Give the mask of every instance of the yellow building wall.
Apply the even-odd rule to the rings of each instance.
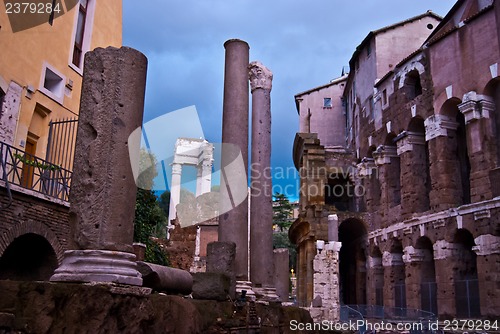
[[[78,11],[78,4],[63,15],[55,19],[51,27],[48,22],[29,29],[13,33],[11,28],[4,3],[0,0],[0,81],[9,84],[13,81],[23,87],[13,146],[23,150],[30,125],[37,103],[42,106],[48,111],[42,116],[43,126],[36,131],[40,132],[36,148],[36,156],[45,158],[50,120],[57,120],[76,117],[79,111],[80,96],[82,80],[82,71],[72,64],[72,57],[76,22]],[[91,50],[97,47],[115,46],[120,47],[122,43],[122,0],[88,0],[95,1],[93,20],[87,21],[86,29],[91,28],[90,41],[89,45]],[[66,78],[65,85],[71,80],[73,84],[71,89],[66,85],[62,104],[40,91],[41,80],[45,62]],[[34,94],[29,94],[27,90],[28,86],[34,87]]]

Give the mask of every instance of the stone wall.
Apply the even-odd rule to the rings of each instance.
[[[6,249],[16,238],[29,233],[35,234],[44,238],[49,242],[57,256],[59,262],[61,261],[64,251],[70,247],[70,228],[68,220],[68,205],[61,202],[57,203],[44,199],[42,195],[38,196],[30,192],[26,194],[24,189],[12,190],[13,200],[10,206],[5,208],[9,204],[6,188],[0,186],[0,203],[4,209],[0,210],[0,257]],[[32,251],[37,252],[34,248]]]
[[[298,323],[311,323],[312,319],[307,311],[296,307],[282,307],[278,305],[243,305],[239,308],[229,301],[219,302],[212,300],[199,300],[150,293],[150,289],[135,287],[122,287],[110,284],[77,284],[0,281],[0,290],[2,294],[0,301],[0,329],[7,332],[44,334],[67,333],[170,333],[174,334],[219,333],[248,333],[249,320],[260,318],[262,323],[252,326],[256,333],[297,333],[290,329],[290,323],[293,319]],[[310,333],[319,333],[319,331],[306,331]]]

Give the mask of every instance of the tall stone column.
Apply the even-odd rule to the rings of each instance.
[[[75,152],[74,169],[70,199],[70,224],[77,249],[66,251],[61,265],[52,277],[51,281],[104,282],[111,282],[142,286],[142,278],[136,267],[135,257],[132,246],[134,229],[133,224],[136,194],[136,186],[132,171],[129,153],[129,144],[139,149],[140,143],[129,143],[129,135],[142,124],[147,63],[146,57],[134,49],[123,47],[119,49],[110,47],[105,49],[99,48],[86,54],[83,81],[79,123]]]
[[[375,159],[375,163],[378,168],[379,175],[381,182],[380,181],[381,196],[380,211],[384,217],[392,216],[389,213],[391,208],[400,204],[400,169],[399,158],[395,146],[384,145],[379,147],[373,154]],[[389,219],[384,219],[383,221],[382,227],[386,227],[392,223]]]
[[[494,114],[495,110],[495,105],[491,97],[477,94],[473,91],[464,95],[464,102],[458,105],[459,111],[464,115],[467,131],[467,144],[470,164],[471,164],[470,178],[471,192],[471,201],[472,203],[481,201],[495,197],[492,191],[492,186],[490,175],[491,170],[495,169],[495,163],[497,159],[496,154],[495,122]]]
[[[429,208],[429,191],[430,187],[429,169],[429,163],[426,151],[425,135],[422,133],[406,131],[396,137],[397,149],[397,153],[400,158],[401,173],[400,177],[403,182],[401,182],[401,212],[404,217],[409,217],[416,212],[426,212]]]
[[[456,313],[455,282],[455,277],[454,270],[457,252],[457,245],[453,243],[450,243],[444,240],[437,240],[433,246],[433,252],[435,263],[437,290],[437,301],[439,318],[447,319],[455,317]]]
[[[477,255],[477,269],[479,284],[481,317],[488,317],[493,319],[498,316],[498,311],[500,308],[500,292],[498,288],[498,283],[500,280],[500,237],[489,234],[484,234],[475,239],[475,245],[473,248]]]
[[[222,202],[230,201],[230,210],[222,214],[219,218],[218,240],[224,242],[232,242],[236,243],[235,272],[237,281],[248,281],[248,201],[247,194],[249,112],[249,86],[248,79],[249,47],[246,42],[236,39],[232,39],[225,42],[225,63],[223,109],[222,140],[223,146],[221,162],[221,185],[220,190]],[[244,173],[231,167],[231,163],[235,162],[238,158],[240,153]],[[236,201],[234,196],[244,192],[244,199]],[[229,147],[240,148],[238,153],[231,149],[224,149]],[[223,203],[222,208],[227,203]]]
[[[172,220],[176,219],[176,207],[180,202],[181,179],[182,173],[182,165],[177,163],[172,163],[172,174],[170,190],[170,199],[169,214],[168,221],[169,225]]]
[[[428,143],[429,151],[429,159],[432,163],[430,167],[431,190],[429,196],[430,205],[432,209],[439,210],[445,210],[462,204],[461,199],[462,192],[460,172],[457,167],[456,146],[456,131],[459,125],[453,118],[443,115],[433,115],[425,120],[425,136]]]
[[[252,62],[249,66],[249,77],[252,95],[252,143],[251,164],[250,241],[250,277],[257,295],[261,292],[266,297],[277,297],[273,289],[273,273],[272,222],[273,218],[272,201],[272,177],[270,171],[271,145],[271,115],[270,94],[272,87],[272,72],[259,62]]]
[[[396,290],[400,285],[405,283],[405,270],[403,260],[402,258],[403,254],[397,253],[392,253],[385,251],[383,254],[382,263],[384,270],[384,279],[383,277],[384,285],[383,289],[384,293],[384,306],[389,307],[396,307],[396,298],[397,294]]]

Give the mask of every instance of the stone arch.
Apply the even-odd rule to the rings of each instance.
[[[339,227],[339,240],[342,244],[339,256],[340,295],[342,304],[366,304],[366,259],[368,251],[368,237],[366,224],[362,220],[355,218],[349,218],[342,221]]]
[[[368,291],[368,295],[371,295],[370,304],[374,305],[383,306],[384,304],[384,270],[382,264],[382,259],[383,255],[378,245],[374,245],[372,244],[370,248],[369,266],[371,273],[368,278],[371,282],[370,283],[370,290]]]
[[[40,280],[45,281],[49,280],[58,266],[58,262],[56,254],[50,243],[43,237],[38,234],[30,233],[26,233],[14,239],[4,251],[0,259],[0,279],[7,279],[21,281],[27,281]]]
[[[420,62],[413,62],[412,65],[405,68],[404,75],[401,76],[401,78],[399,82],[399,89],[403,88],[408,80],[408,76],[410,75],[415,76],[413,75],[417,75],[420,77],[425,72],[425,68],[423,64]]]
[[[415,264],[414,268],[415,274],[418,278],[418,282],[415,282],[419,285],[420,297],[420,309],[438,315],[436,274],[433,250],[433,243],[426,235],[418,238],[415,244]]]
[[[493,132],[495,137],[496,155],[496,166],[500,166],[500,77],[496,77],[488,82],[484,90],[484,95],[490,97],[494,105],[495,111],[494,109],[493,115],[488,115],[492,118]]]
[[[385,286],[384,291],[386,295],[386,301],[385,305],[395,307],[397,311],[397,315],[403,316],[407,306],[406,299],[406,276],[405,265],[403,261],[403,245],[401,239],[394,237],[389,240],[387,246],[388,251],[385,251],[383,255],[384,277]]]
[[[444,102],[440,109],[438,118],[435,118],[436,123],[441,129],[445,130],[447,135],[445,145],[446,145],[444,154],[441,152],[435,152],[436,158],[449,166],[446,170],[451,170],[452,175],[446,181],[450,187],[454,187],[456,192],[456,198],[459,198],[459,202],[452,204],[457,205],[468,204],[471,200],[471,188],[470,181],[471,167],[467,142],[467,136],[466,125],[464,116],[460,111],[458,106],[462,101],[454,96]],[[443,188],[441,184],[439,188]]]
[[[371,145],[371,147],[370,145],[367,151],[366,157],[372,159],[373,159],[373,154],[376,150],[376,146],[375,145]]]
[[[47,240],[47,241],[51,246],[55,253],[57,257],[58,264],[60,264],[63,258],[64,252],[65,250],[60,243],[55,233],[47,226],[40,222],[31,220],[17,224],[15,224],[4,234],[4,238],[0,238],[0,257],[2,256],[9,245],[17,238],[27,234],[35,234],[40,236]]]
[[[406,87],[406,95],[409,100],[412,100],[421,95],[423,90],[422,87],[420,75],[419,71],[417,69],[413,69],[406,74],[404,82],[404,86]]]
[[[430,165],[429,146],[426,140],[426,131],[424,119],[417,115],[410,120],[407,127],[408,139],[412,144],[411,148],[412,154],[409,156],[405,156],[402,162],[402,168],[409,170],[412,176],[418,176],[420,181],[415,184],[403,186],[402,193],[402,198],[406,197],[406,203],[414,202],[417,207],[406,207],[411,212],[426,212],[430,207],[430,202],[431,180]]]
[[[453,268],[453,277],[455,285],[456,316],[462,318],[479,317],[481,314],[480,309],[479,290],[479,286],[476,260],[477,256],[473,249],[475,242],[472,233],[466,229],[457,229],[454,235],[453,242],[455,246],[455,262]]]

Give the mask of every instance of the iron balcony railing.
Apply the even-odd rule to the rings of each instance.
[[[47,162],[47,161],[18,149],[3,142],[0,142],[0,155],[1,159],[0,170],[0,177],[2,181],[28,189],[48,196],[58,200],[68,201],[70,189],[72,172],[58,165]]]

